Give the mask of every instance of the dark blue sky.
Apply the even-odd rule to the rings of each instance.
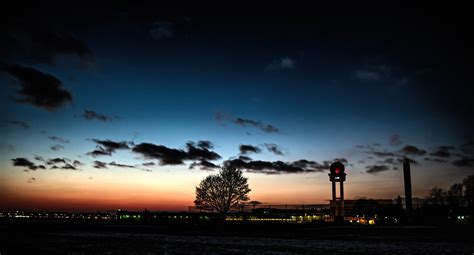
[[[63,181],[54,170],[78,170],[91,181],[94,176],[103,176],[104,168],[128,168],[126,174],[118,172],[113,178],[155,178],[150,173],[172,172],[172,176],[161,180],[171,182],[177,175],[187,179],[191,185],[208,170],[224,164],[233,164],[246,170],[265,188],[265,179],[289,187],[326,184],[325,167],[335,159],[343,161],[353,174],[354,188],[352,196],[394,197],[401,192],[398,182],[401,157],[410,157],[419,170],[415,175],[415,195],[422,196],[434,185],[449,186],[473,171],[472,70],[471,47],[467,38],[467,18],[461,12],[456,18],[446,19],[447,13],[397,6],[389,11],[373,12],[362,7],[361,11],[311,12],[300,9],[263,14],[256,10],[245,15],[238,11],[208,14],[190,9],[156,9],[135,5],[120,5],[91,9],[83,7],[73,10],[43,5],[36,8],[17,8],[3,14],[0,82],[2,117],[1,161],[2,179],[11,192],[22,181],[31,184],[31,177],[39,184],[44,178],[50,186],[59,186]],[[272,200],[270,189],[263,188],[256,193],[257,198]],[[309,189],[304,199],[317,201],[325,199],[323,195],[310,196],[316,191]],[[63,158],[62,165],[48,164],[48,159]],[[254,152],[242,150],[241,144],[254,146]],[[394,185],[385,190],[379,185],[385,181]],[[210,141],[212,146],[199,146],[197,141]],[[42,171],[47,172],[42,178],[32,177]],[[186,146],[187,141],[195,141],[195,147]],[[374,185],[374,189],[367,189],[366,183]],[[290,202],[302,202],[289,196]],[[203,154],[192,154],[193,148]],[[301,158],[310,162],[301,165]],[[145,147],[151,144],[164,147]],[[237,158],[244,155],[250,159]],[[155,164],[142,165],[149,161]]]

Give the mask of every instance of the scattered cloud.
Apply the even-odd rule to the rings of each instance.
[[[149,31],[149,35],[155,40],[160,40],[172,38],[175,34],[175,26],[172,22],[164,21],[155,21],[157,22],[153,22]]]
[[[87,120],[97,120],[105,122],[109,122],[115,120],[119,118],[118,116],[111,116],[95,112],[96,111],[85,109],[83,114],[82,115],[83,118]]]
[[[111,162],[107,164],[110,166],[113,166],[123,168],[136,168],[135,166],[131,165],[117,163],[114,161]]]
[[[289,57],[283,57],[279,59],[274,61],[268,65],[266,66],[265,70],[269,71],[280,70],[290,70],[296,68],[296,61],[293,59]]]
[[[74,159],[73,164],[75,167],[82,166],[83,166],[83,162],[82,164],[79,160],[75,160]]]
[[[360,80],[367,81],[377,81],[381,79],[383,77],[381,73],[375,71],[367,70],[356,70],[355,75],[356,78]]]
[[[205,149],[213,149],[214,147],[214,146],[211,141],[205,140],[200,140],[202,141],[198,141],[197,146],[197,147]]]
[[[466,155],[469,155],[474,157],[474,141],[472,140],[469,141],[465,143],[460,146],[460,150]]]
[[[36,182],[36,178],[32,177],[33,178],[29,178],[27,182],[28,183],[32,183]]]
[[[274,174],[298,173],[321,172],[330,168],[327,161],[322,164],[316,162],[303,159],[296,161],[292,162],[274,161],[275,162],[258,160],[254,161],[247,161],[240,159],[231,159],[224,162],[224,166],[230,167],[234,167],[239,169],[243,169],[249,172],[255,173]]]
[[[120,141],[118,142],[107,139],[106,140],[92,139],[92,141],[96,143],[96,149],[86,154],[87,155],[94,157],[105,156],[110,156],[117,150],[123,150],[130,149],[130,146],[133,145],[133,142],[124,141]]]
[[[63,147],[65,146],[59,145],[61,144],[55,144],[57,145],[50,146],[50,149],[53,151],[58,151],[65,148]]]
[[[432,156],[438,157],[447,158],[451,156],[450,151],[451,150],[455,149],[454,148],[453,146],[439,146],[436,150],[429,154]]]
[[[189,167],[191,169],[195,169],[193,168],[198,167],[202,170],[204,170],[211,171],[215,169],[220,168],[220,166],[206,160],[199,160],[201,161],[191,163]]]
[[[418,148],[418,147],[411,145],[407,145],[400,151],[406,155],[418,156],[422,156],[426,154],[426,151]]]
[[[134,146],[132,150],[136,153],[141,154],[144,158],[149,159],[156,159],[160,161],[160,165],[177,165],[182,164],[186,161],[200,161],[205,160],[210,161],[220,159],[220,155],[215,152],[208,149],[209,146],[204,146],[199,147],[199,141],[197,147],[194,142],[188,142],[186,145],[186,150],[179,149],[169,148],[163,145],[158,145],[150,143],[142,143]]]
[[[87,47],[85,43],[80,40],[70,33],[65,31],[54,30],[48,27],[44,27],[36,25],[31,26],[19,26],[18,25],[9,31],[17,45],[18,49],[22,49],[27,58],[37,62],[43,63],[54,64],[57,57],[67,55],[76,55],[84,64],[94,63],[94,57],[92,51]]]
[[[439,163],[443,163],[447,162],[447,160],[438,158],[429,158],[425,157],[424,159],[425,161],[429,161]]]
[[[238,157],[238,159],[245,161],[250,161],[253,159],[251,158],[250,157],[241,155],[241,156]]]
[[[35,155],[34,158],[35,160],[43,162],[45,161],[43,157]]]
[[[55,136],[48,136],[49,139],[53,141],[65,144],[65,143],[69,143],[69,140]]]
[[[384,165],[369,165],[365,167],[367,168],[366,173],[374,174],[380,172],[386,171],[390,169],[388,166]]]
[[[0,66],[0,70],[7,72],[17,80],[21,87],[21,89],[16,91],[20,97],[13,98],[17,102],[31,104],[31,105],[51,111],[59,109],[64,105],[72,101],[72,94],[67,90],[62,87],[62,82],[52,75],[44,73],[35,69],[14,64],[5,64]]]
[[[355,78],[364,81],[378,81],[386,78],[390,76],[391,71],[389,67],[386,65],[368,65],[366,68],[362,69],[356,70],[354,74]]]
[[[93,162],[93,167],[99,169],[107,169],[107,163],[101,161],[97,161],[97,160]]]
[[[257,146],[247,145],[242,144],[239,146],[239,150],[241,154],[255,153],[259,153],[262,151]]]
[[[79,170],[74,166],[73,165],[66,163],[68,164],[64,164],[66,165],[60,167],[60,169],[67,170]]]
[[[276,155],[282,156],[286,155],[282,152],[281,147],[276,144],[272,143],[266,143],[264,144],[268,151],[271,152]]]
[[[453,165],[457,166],[458,167],[474,167],[474,158],[467,157],[463,157],[463,158],[456,160],[453,161]]]
[[[22,121],[18,121],[13,120],[6,122],[13,125],[16,125],[22,127],[23,129],[27,129],[31,127],[30,126],[28,123]]]
[[[199,141],[197,147],[194,142],[190,141],[190,142],[186,143],[187,152],[187,158],[190,160],[215,160],[220,159],[220,155],[213,151],[211,151],[207,148],[213,148],[213,144],[208,141]]]
[[[90,152],[89,152],[85,154],[93,157],[107,156],[111,156],[113,154],[110,152],[104,151],[100,149],[95,149],[97,150],[94,150]]]
[[[237,125],[245,127],[249,126],[257,128],[266,133],[277,133],[280,131],[279,128],[276,127],[270,124],[266,124],[259,121],[251,120],[249,119],[237,118],[232,121]]]
[[[33,170],[34,171],[38,169],[45,169],[47,168],[43,165],[37,165],[34,163],[25,158],[15,158],[10,160],[12,160],[13,167],[14,166],[21,167],[25,167],[29,170]]]
[[[273,125],[264,123],[263,122],[239,117],[235,117],[230,114],[221,112],[215,112],[215,120],[225,126],[225,122],[228,121],[233,123],[239,126],[246,127],[253,127],[259,129],[264,132],[267,133],[279,133],[280,131],[281,130]]]
[[[396,153],[392,152],[384,151],[367,151],[367,153],[373,155],[377,157],[392,157],[396,156]]]
[[[402,144],[402,142],[400,138],[400,135],[396,134],[394,134],[390,136],[389,141],[390,145],[394,146],[398,146]]]
[[[409,157],[405,157],[407,156],[403,157],[399,157],[398,160],[398,161],[401,165],[405,160],[408,160],[411,164],[418,165],[418,161],[415,160]]]
[[[47,159],[49,160],[45,163],[48,165],[53,165],[61,163],[66,164],[70,161],[69,159],[65,158],[54,158],[52,159]]]

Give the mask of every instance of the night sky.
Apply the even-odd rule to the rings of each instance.
[[[468,13],[458,10],[431,10],[418,6],[387,6],[375,9],[359,6],[345,9],[322,7],[279,8],[276,12],[266,8],[228,8],[220,11],[170,8],[129,4],[86,6],[72,3],[68,6],[43,5],[2,8],[0,43],[0,209],[113,210],[119,208],[137,210],[182,210],[193,204],[195,188],[204,177],[225,165],[243,169],[252,189],[250,199],[273,204],[326,203],[330,196],[328,165],[336,160],[345,164],[347,170],[346,197],[393,198],[403,194],[401,159],[408,157],[412,162],[412,180],[414,197],[424,197],[433,186],[446,188],[474,172],[473,76],[471,31]]]

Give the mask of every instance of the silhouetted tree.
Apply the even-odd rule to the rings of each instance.
[[[452,185],[449,191],[447,191],[446,195],[446,199],[450,207],[460,207],[458,206],[462,205],[463,197],[463,185],[459,183],[456,183]]]
[[[196,198],[194,202],[197,207],[208,210],[214,210],[224,214],[228,212],[231,208],[235,208],[241,202],[249,200],[248,194],[251,190],[248,185],[246,176],[244,177],[241,170],[229,167],[223,167],[218,174],[207,176],[196,188]]]
[[[469,207],[473,207],[474,205],[474,175],[469,175],[471,176],[467,176],[463,181],[464,193],[464,199],[466,200],[467,204]]]
[[[437,187],[435,187],[431,189],[427,198],[430,203],[436,205],[444,205],[444,203],[446,199],[446,191],[441,188]]]

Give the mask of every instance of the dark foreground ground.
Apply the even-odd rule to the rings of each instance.
[[[472,226],[438,227],[331,226],[276,224],[224,224],[204,225],[180,224],[152,226],[146,225],[131,225],[104,223],[41,222],[29,221],[4,221],[0,222],[0,255],[17,254],[351,254],[355,253],[362,254],[474,254],[474,238]]]

